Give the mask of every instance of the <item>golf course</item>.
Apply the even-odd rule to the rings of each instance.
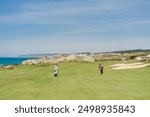
[[[104,67],[104,74],[102,75],[99,74],[98,66],[99,62],[70,62],[66,63],[64,62],[58,63],[59,69],[59,77],[54,77],[54,64],[48,64],[26,65],[17,65],[14,69],[10,69],[0,70],[0,99],[3,100],[146,100],[150,99],[150,66],[145,67],[136,69],[117,70],[111,69],[110,65],[116,64],[121,62],[115,61],[103,61],[101,62]]]

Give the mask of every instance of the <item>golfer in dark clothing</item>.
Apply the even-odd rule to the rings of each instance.
[[[99,69],[101,76],[103,74],[103,70],[104,68],[100,63],[99,65]]]

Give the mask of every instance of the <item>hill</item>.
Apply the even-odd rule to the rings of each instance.
[[[125,50],[117,51],[113,51],[113,53],[132,53],[143,52],[147,52],[145,53],[150,52],[150,49],[134,49],[132,50]]]

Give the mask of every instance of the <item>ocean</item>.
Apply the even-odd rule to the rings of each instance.
[[[20,64],[24,61],[32,58],[0,58],[0,65],[9,65]]]

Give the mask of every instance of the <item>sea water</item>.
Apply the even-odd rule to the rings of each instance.
[[[20,64],[24,61],[32,58],[0,58],[0,65],[9,65]]]

